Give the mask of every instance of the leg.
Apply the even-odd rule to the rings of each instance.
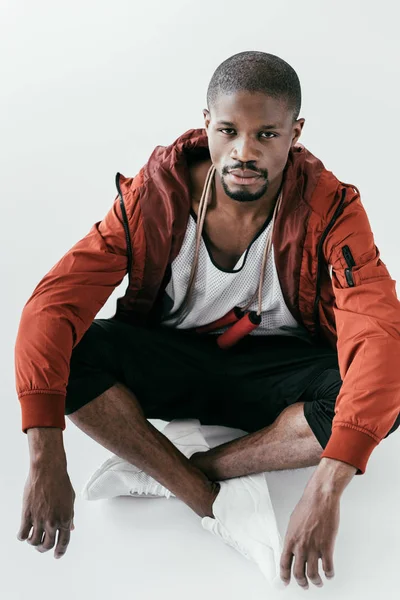
[[[172,419],[197,416],[196,412],[201,410],[201,404],[190,401],[188,394],[193,380],[199,379],[199,374],[194,366],[204,351],[198,346],[193,346],[190,339],[177,333],[134,327],[107,320],[95,320],[73,351],[71,359],[66,401],[66,414],[75,425],[106,448],[146,472],[187,504],[200,516],[212,516],[212,505],[220,486],[211,481],[181,453],[176,448],[172,443],[149,422],[148,418]],[[184,361],[187,356],[189,365]]]
[[[73,413],[69,415],[70,420],[90,437],[115,454],[142,469],[182,500],[200,516],[213,516],[211,507],[218,493],[218,484],[212,482],[196,467],[163,435],[146,419],[136,397],[123,385],[118,383]]]
[[[194,454],[190,459],[192,463],[200,469],[212,480],[222,480],[260,472],[288,469],[294,469],[317,465],[320,459],[322,448],[308,424],[303,413],[304,403],[297,403],[288,407],[279,415],[274,423],[258,431],[211,449],[207,452]]]
[[[326,445],[330,435],[335,402],[342,383],[337,369],[326,369],[309,385],[298,401],[284,409],[272,424],[260,430],[212,449],[204,453],[196,453],[190,458],[191,462],[199,468],[212,480],[222,480],[259,472],[288,469],[294,469],[318,465],[322,450]]]

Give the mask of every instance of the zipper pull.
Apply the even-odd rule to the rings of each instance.
[[[350,287],[354,287],[355,285],[351,269],[345,269],[345,274],[347,282],[349,286]]]
[[[345,274],[346,280],[349,286],[350,287],[354,287],[355,285],[352,272],[352,268],[356,265],[350,249],[347,245],[342,248],[342,252],[347,264],[349,268],[345,268]]]

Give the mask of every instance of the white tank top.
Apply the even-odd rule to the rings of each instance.
[[[267,219],[264,225],[240,258],[232,270],[223,269],[215,264],[207,247],[207,237],[204,233],[201,240],[197,275],[192,293],[191,310],[181,323],[177,324],[177,318],[168,316],[179,308],[186,293],[195,252],[196,228],[195,214],[191,211],[183,243],[178,255],[171,264],[172,274],[164,294],[162,325],[186,329],[208,324],[224,316],[235,306],[244,307],[258,288],[260,271],[267,234],[272,225],[271,218]],[[260,325],[249,335],[294,335],[311,340],[307,330],[295,320],[285,304],[276,269],[272,246],[267,261],[262,292],[262,319]],[[257,297],[247,310],[258,310]],[[212,333],[221,333],[228,328],[224,327]]]

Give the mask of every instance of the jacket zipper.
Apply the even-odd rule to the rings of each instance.
[[[129,232],[129,228],[126,210],[124,205],[123,196],[121,192],[119,179],[120,177],[119,171],[116,175],[116,185],[118,192],[120,200],[120,206],[123,217],[123,224],[127,243],[128,261],[128,271],[129,281],[128,286],[130,283],[131,276],[132,258],[132,249],[130,237]]]
[[[342,248],[342,252],[347,264],[349,268],[345,269],[345,274],[347,282],[349,286],[350,287],[354,287],[354,281],[351,269],[355,266],[355,262],[351,253],[349,246],[347,246],[347,245]]]
[[[331,220],[321,236],[317,249],[317,268],[316,291],[315,301],[314,302],[313,317],[315,325],[315,336],[320,338],[320,324],[318,306],[320,299],[321,272],[323,256],[322,250],[323,244],[329,232],[344,209],[344,204],[346,193],[346,188],[343,188],[342,193],[342,197],[338,206]]]

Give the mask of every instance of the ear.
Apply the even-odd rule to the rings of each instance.
[[[211,120],[210,112],[206,109],[203,109],[204,122],[206,131],[207,132],[209,124]]]
[[[304,124],[305,124],[305,119],[299,119],[294,123],[293,127],[293,131],[292,144],[290,145],[294,146],[300,138]]]

